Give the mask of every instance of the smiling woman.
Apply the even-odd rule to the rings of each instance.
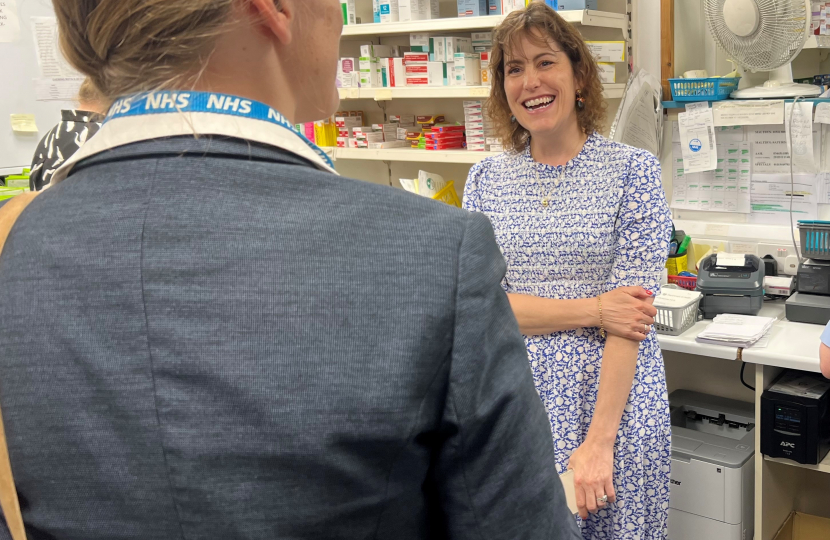
[[[525,339],[538,393],[548,410],[559,473],[573,468],[581,519],[587,521],[582,533],[586,540],[659,540],[666,539],[670,457],[670,425],[663,357],[653,330],[651,296],[659,290],[659,279],[667,258],[671,224],[656,158],[645,151],[612,142],[597,133],[606,112],[596,65],[580,35],[552,9],[541,3],[532,3],[526,10],[511,13],[495,31],[491,66],[493,85],[488,110],[511,152],[483,161],[472,168],[465,188],[464,208],[489,215],[508,267],[503,283]]]
[[[505,67],[493,70],[493,90],[487,106],[488,113],[505,139],[507,148],[523,151],[530,137],[529,116],[524,116],[519,108],[519,116],[514,116],[516,107],[515,100],[523,98],[516,83],[524,83],[528,65],[539,64],[546,71],[558,71],[564,74],[563,83],[555,94],[541,97],[552,103],[557,97],[562,101],[575,102],[578,93],[582,100],[582,107],[564,107],[564,112],[573,112],[579,130],[586,135],[602,130],[607,105],[603,96],[603,87],[599,77],[598,69],[582,37],[574,27],[560,18],[554,19],[543,7],[533,5],[522,16],[510,17],[495,30],[494,42],[498,44],[492,51],[491,65]],[[527,107],[535,104],[522,102]],[[524,96],[525,100],[537,96]]]

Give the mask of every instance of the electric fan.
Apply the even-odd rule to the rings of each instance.
[[[731,97],[735,99],[805,97],[821,95],[819,86],[793,83],[791,62],[801,51],[808,37],[811,19],[811,0],[704,0],[704,11],[708,26],[716,41],[743,69],[751,71],[771,71],[769,81],[758,87],[744,89],[733,92]]]

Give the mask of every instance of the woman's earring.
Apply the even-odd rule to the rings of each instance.
[[[581,90],[577,90],[576,93],[576,105],[577,109],[582,110],[584,110],[585,106],[585,100],[582,94]]]
[[[516,117],[512,115],[511,118],[511,123],[515,123],[516,121]]]

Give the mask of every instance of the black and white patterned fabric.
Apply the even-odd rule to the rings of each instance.
[[[86,141],[97,133],[100,128],[105,116],[97,113],[80,110],[63,110],[61,122],[46,134],[39,144],[33,159],[30,176],[30,190],[38,191],[49,185],[53,174],[61,165],[83,146]]]

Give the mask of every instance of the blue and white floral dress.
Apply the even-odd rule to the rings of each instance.
[[[610,141],[596,133],[589,137],[581,152],[563,168],[536,163],[528,150],[518,154],[505,154],[484,160],[471,169],[464,193],[464,208],[488,214],[508,266],[504,286],[507,292],[559,299],[591,298],[622,286],[642,286],[656,293],[668,253],[672,222],[662,186],[659,162],[650,153]],[[670,420],[663,359],[654,331],[640,346],[634,384],[622,418],[615,447],[614,485],[618,502],[590,517],[583,529],[584,539],[664,540],[667,536],[670,462]],[[541,336],[525,336],[538,394],[548,409],[557,456],[558,473],[565,472],[570,456],[585,439],[596,404],[604,343],[597,328],[584,328]]]

